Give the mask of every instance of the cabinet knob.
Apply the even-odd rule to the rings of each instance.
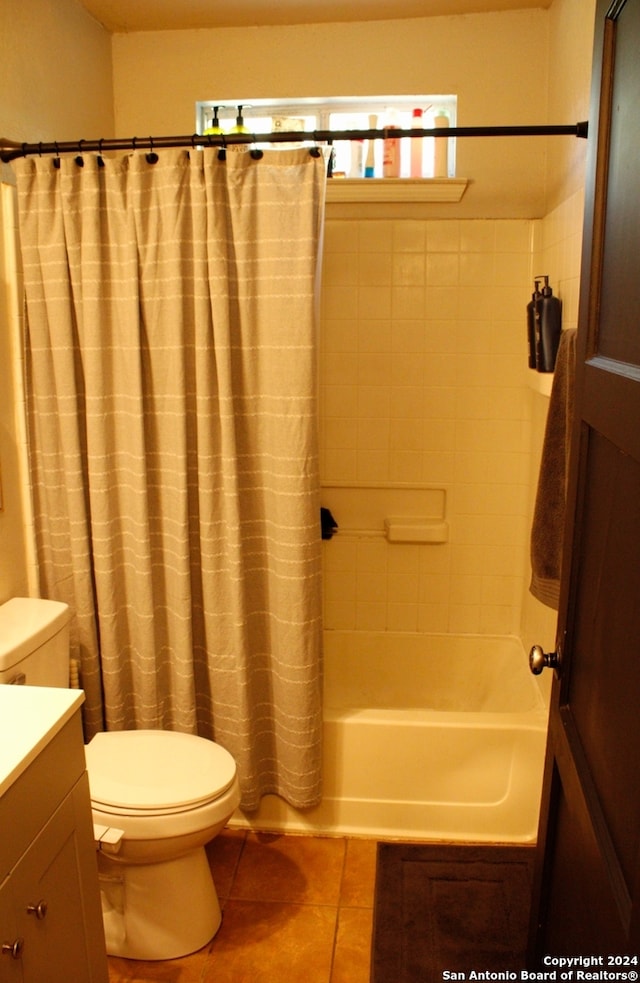
[[[21,957],[24,946],[24,939],[19,937],[12,942],[5,942],[1,944],[1,953],[4,955],[8,955],[17,960]]]
[[[37,904],[29,904],[26,908],[27,913],[34,915],[39,920],[43,920],[46,916],[48,908],[47,902],[42,898]]]

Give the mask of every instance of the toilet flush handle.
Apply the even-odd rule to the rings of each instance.
[[[124,830],[114,827],[107,827],[94,823],[94,839],[98,848],[104,852],[109,853],[118,853],[124,836]]]

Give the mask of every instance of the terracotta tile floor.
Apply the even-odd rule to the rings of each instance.
[[[225,830],[207,849],[223,912],[223,922],[214,940],[193,955],[165,962],[140,962],[110,957],[109,962],[109,982],[152,981],[159,983],[304,983],[369,983],[376,850],[375,840],[252,833],[240,830]]]

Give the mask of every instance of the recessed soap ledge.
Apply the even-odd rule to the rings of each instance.
[[[388,542],[435,544],[448,542],[448,522],[441,520],[436,520],[426,517],[387,517],[384,521],[385,534]]]

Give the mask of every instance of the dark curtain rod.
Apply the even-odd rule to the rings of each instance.
[[[58,142],[18,143],[0,139],[0,160],[6,162],[26,156],[58,155],[68,153],[101,152],[144,149],[152,151],[175,147],[214,147],[223,148],[236,144],[309,142],[330,144],[336,141],[347,141],[384,139],[392,135],[396,138],[417,138],[546,136],[565,135],[588,138],[588,122],[566,125],[474,126],[424,129],[417,128],[405,129],[321,130],[309,132],[293,131],[282,131],[270,133],[229,133],[195,134],[187,136],[134,137],[126,139],[99,139]]]

